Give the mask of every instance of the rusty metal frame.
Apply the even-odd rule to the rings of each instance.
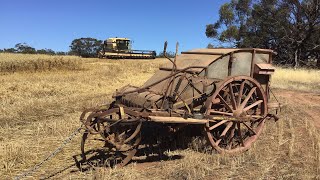
[[[236,153],[246,151],[260,134],[265,120],[272,116],[268,116],[268,105],[269,87],[264,91],[261,85],[254,77],[254,71],[256,60],[256,53],[268,54],[269,58],[267,63],[271,63],[273,51],[269,50],[252,48],[240,49],[227,53],[213,52],[182,52],[182,54],[207,55],[219,55],[219,58],[214,59],[205,66],[189,66],[178,70],[176,62],[177,58],[178,44],[176,47],[176,55],[174,60],[167,57],[172,64],[172,68],[158,68],[161,70],[171,71],[169,75],[156,80],[145,86],[139,87],[133,87],[133,90],[124,88],[118,91],[112,96],[116,100],[106,108],[100,108],[85,110],[80,117],[80,121],[84,124],[87,133],[94,134],[100,134],[110,146],[114,146],[117,149],[121,149],[122,145],[127,143],[136,138],[134,145],[126,158],[121,165],[125,165],[133,157],[140,142],[139,136],[141,129],[142,123],[159,123],[166,124],[172,128],[178,129],[183,125],[202,125],[212,147],[221,153]],[[231,76],[234,58],[234,54],[240,52],[251,52],[250,71],[250,76]],[[207,77],[209,73],[208,68],[211,64],[229,55],[228,64],[228,76],[224,79],[211,79]],[[109,133],[110,132],[116,136],[115,132],[111,132],[112,126],[123,125],[138,124],[128,139],[117,143]],[[240,147],[228,149],[219,144],[227,133],[230,128],[237,132],[241,140]],[[138,96],[144,92],[142,99],[148,101],[147,97],[153,96],[157,98],[152,106],[145,107],[144,104],[140,108],[139,104],[140,100],[133,99],[131,103],[130,96]],[[220,139],[215,139],[212,131],[223,123],[225,129],[221,132]],[[242,138],[240,124],[252,134],[249,139]],[[167,81],[167,83],[163,83],[161,92],[155,92],[158,84]],[[208,86],[213,84],[211,92],[207,92]],[[182,98],[181,94],[188,90],[186,97]],[[256,114],[246,113],[253,108]],[[193,112],[199,113],[204,116],[199,118]],[[195,110],[196,107],[201,107],[200,110]],[[164,55],[166,48],[167,44],[165,42]],[[253,92],[258,99],[254,99]],[[251,97],[250,104],[246,104]],[[240,92],[234,92],[236,88]],[[183,87],[180,87],[183,80]],[[165,105],[167,103],[171,104],[169,106]],[[248,126],[247,122],[252,123]],[[243,95],[245,90],[247,94]],[[198,71],[193,69],[201,69]],[[256,126],[251,125],[257,123]],[[124,98],[129,97],[129,100]]]
[[[177,75],[178,74],[183,72],[187,72],[187,73],[191,71],[187,71],[188,69],[197,68],[205,69],[208,67],[200,66],[189,66],[191,67],[187,67],[181,70],[179,70],[170,75],[155,82],[147,86],[135,89],[135,90],[119,93],[118,93],[112,97],[115,97],[113,98],[117,97],[132,93],[137,92],[139,93],[144,91],[149,88],[157,84],[161,83],[161,82],[170,78]]]

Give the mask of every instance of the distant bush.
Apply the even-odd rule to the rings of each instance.
[[[85,58],[96,57],[97,57],[98,52],[100,51],[102,47],[101,48],[102,41],[97,39],[88,37],[89,38],[84,38],[74,39],[71,43],[70,48],[70,52],[68,52],[72,55],[80,56]]]
[[[174,58],[175,57],[175,53],[170,51],[168,52],[166,52],[167,57],[172,58]],[[157,56],[159,58],[164,58],[165,57],[163,53],[164,52],[160,52]]]

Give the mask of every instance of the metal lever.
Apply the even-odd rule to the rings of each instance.
[[[168,44],[167,41],[165,41],[164,46],[163,54],[165,55],[166,54],[167,44]]]

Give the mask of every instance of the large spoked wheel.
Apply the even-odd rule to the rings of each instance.
[[[207,137],[211,146],[220,153],[225,153],[230,154],[239,153],[247,150],[255,142],[262,131],[264,125],[267,112],[267,100],[263,89],[259,83],[253,78],[246,76],[238,76],[229,78],[222,82],[210,99],[208,98],[206,115],[215,119],[220,119],[213,122],[207,123],[205,129]]]
[[[111,117],[115,122],[109,122],[105,120],[105,118],[97,118],[93,120],[90,126],[93,130],[100,133],[91,133],[88,131],[83,134],[81,144],[81,152],[83,161],[93,166],[116,167],[114,166],[120,167],[124,166],[129,163],[136,153],[139,147],[141,139],[141,130],[142,122],[136,122],[134,121],[128,122],[128,119],[124,120],[120,122],[115,121],[119,119],[119,115],[115,114],[110,116],[110,121]]]

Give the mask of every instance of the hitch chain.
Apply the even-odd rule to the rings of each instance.
[[[26,177],[30,175],[43,166],[44,163],[48,161],[55,156],[69,143],[70,143],[73,138],[78,134],[79,134],[81,129],[83,129],[82,125],[81,127],[77,128],[76,130],[72,132],[72,134],[63,141],[62,145],[61,145],[50,154],[43,160],[39,163],[34,166],[34,167],[23,173],[19,175],[18,175],[13,179],[18,180],[19,180]]]

